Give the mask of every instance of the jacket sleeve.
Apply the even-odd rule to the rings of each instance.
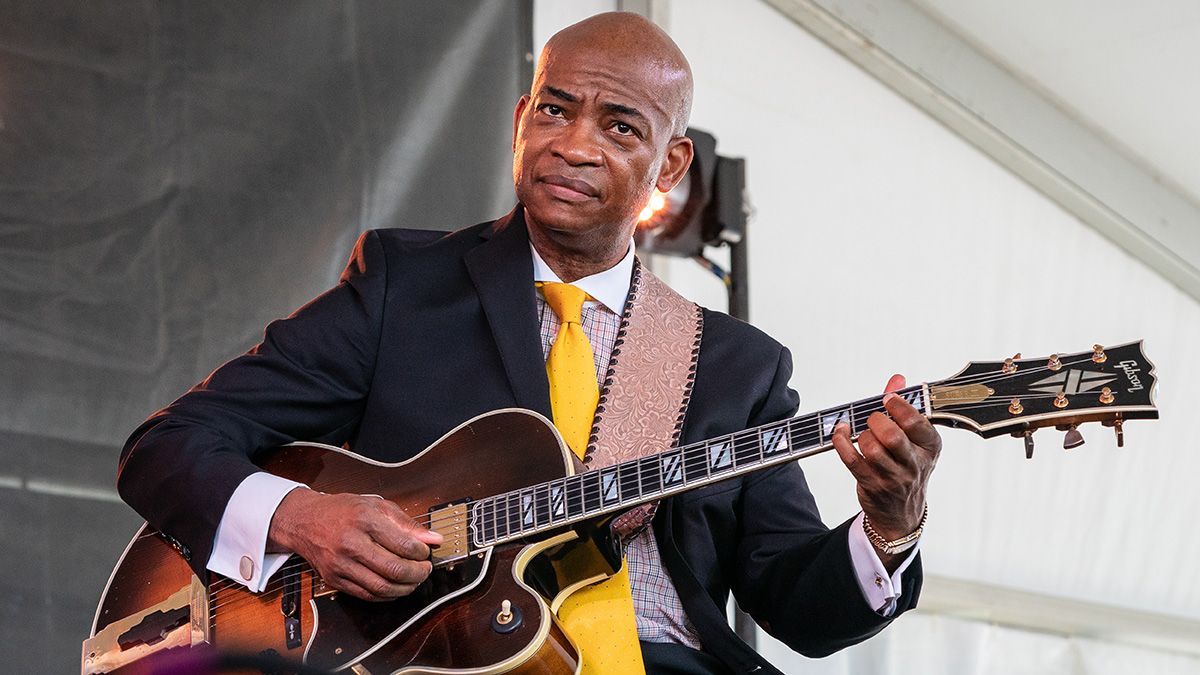
[[[740,604],[764,629],[794,650],[809,657],[822,657],[875,635],[896,616],[915,605],[921,578],[919,557],[904,574],[904,586],[895,615],[886,619],[875,612],[867,603],[855,577],[849,549],[848,530],[853,518],[830,531],[823,523],[798,462],[790,462],[746,479],[740,502],[742,530],[738,545],[737,558],[738,571],[733,590]],[[783,348],[771,389],[750,423],[755,426],[794,415],[796,395],[788,386],[792,370],[790,353]]]
[[[338,284],[285,319],[270,323],[260,344],[217,369],[209,377],[138,427],[127,441],[121,454],[117,480],[119,494],[154,527],[178,542],[185,557],[201,578],[212,548],[214,535],[231,494],[246,477],[258,470],[253,461],[265,451],[297,439],[316,440],[339,444],[356,428],[372,378],[380,338],[387,276],[385,257],[378,234],[370,231],[361,236]]]

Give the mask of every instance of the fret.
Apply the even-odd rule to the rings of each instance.
[[[658,458],[660,465],[662,482],[664,486],[672,486],[683,484],[685,480],[685,475],[683,461],[683,448],[676,448],[673,450],[665,453]]]
[[[539,528],[549,524],[551,521],[551,493],[549,484],[542,483],[534,487],[535,499],[535,517],[536,523],[535,527]]]
[[[618,469],[615,465],[599,469],[600,487],[600,501],[602,506],[606,507],[620,502],[620,483]]]
[[[765,459],[766,449],[765,451],[764,440],[762,434],[762,427],[758,427],[757,431],[755,443],[757,446],[757,463],[762,463]]]
[[[920,412],[925,413],[924,391],[923,387],[919,386],[908,392],[897,392],[904,400],[910,404]]]
[[[640,484],[636,462],[625,462],[617,465],[619,489],[621,502],[628,502],[635,501],[641,496],[640,489]]]
[[[582,491],[581,496],[584,506],[584,513],[593,513],[599,510],[602,506],[600,497],[602,488],[599,472],[592,471],[583,475],[581,479],[581,485]]]
[[[523,533],[528,529],[530,530],[536,527],[536,505],[534,501],[534,489],[524,489],[519,492],[519,530]]]
[[[683,452],[684,484],[706,480],[709,475],[709,465],[707,459],[707,450],[708,442],[705,441]]]
[[[504,510],[503,523],[504,524],[502,536],[506,538],[511,536],[518,530],[520,522],[520,513],[517,507],[519,503],[519,493],[511,492],[503,497],[503,506]]]
[[[566,509],[566,478],[552,483],[549,487],[550,498],[549,501],[549,522],[552,523],[559,521],[565,520],[567,516]]]
[[[839,423],[848,423],[853,431],[854,427],[851,420],[850,408],[846,407],[842,407],[822,411],[820,424],[821,434],[821,445],[825,445],[831,439],[834,429]]]
[[[733,469],[757,464],[761,447],[757,427],[749,430],[731,434],[730,438]]]
[[[643,495],[657,493],[663,491],[662,471],[661,473],[662,465],[661,456],[654,456],[652,455],[639,460],[641,474],[642,488]]]
[[[730,470],[734,467],[733,456],[733,450],[732,435],[719,443],[707,442],[705,446],[707,458],[708,474],[710,476]]]
[[[791,420],[787,420],[783,425],[760,430],[760,451],[767,456],[772,456],[778,453],[787,451],[791,448],[790,427]]]
[[[495,527],[494,516],[494,498],[490,498],[476,502],[475,508],[478,537],[479,542],[488,541],[494,538],[494,531]],[[489,507],[492,511],[492,518],[488,517]]]
[[[568,518],[574,518],[583,515],[586,510],[583,497],[583,479],[579,476],[574,476],[564,480],[567,484],[566,492],[567,496],[566,510]]]

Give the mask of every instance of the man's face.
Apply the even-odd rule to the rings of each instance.
[[[521,98],[514,115],[514,184],[530,225],[561,233],[629,237],[637,217],[655,188],[670,190],[686,170],[686,162],[680,171],[679,158],[667,159],[669,147],[681,141],[672,141],[675,110],[670,96],[663,96],[665,68],[617,54],[598,58],[597,51],[552,49],[539,70],[532,95]]]

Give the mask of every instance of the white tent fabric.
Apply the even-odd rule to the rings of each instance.
[[[1126,425],[1126,447],[1117,451],[1112,433],[1095,425],[1081,429],[1089,444],[1064,454],[1059,433],[1041,430],[1034,462],[1026,462],[1018,439],[985,441],[963,431],[944,430],[945,450],[931,485],[929,526],[922,550],[930,574],[1185,618],[1200,620],[1200,583],[1188,564],[1200,555],[1200,539],[1191,536],[1200,456],[1192,451],[1188,402],[1200,400],[1200,304],[760,1],[693,0],[669,3],[668,30],[691,60],[697,85],[692,125],[716,134],[720,154],[747,157],[748,192],[756,212],[750,227],[751,320],[794,350],[794,383],[809,411],[877,392],[894,371],[916,380],[947,378],[969,360],[999,360],[1019,351],[1028,357],[1144,338],[1161,380],[1156,394],[1163,420]],[[976,622],[917,614],[902,618],[882,636],[825,662],[808,662],[766,641],[765,652],[787,672],[960,673],[1200,673],[1200,659],[1133,647],[999,628]],[[804,464],[827,522],[839,522],[857,512],[852,480],[835,456],[827,453]],[[665,273],[673,286],[707,306],[724,308],[724,290],[691,261],[667,261]],[[535,4],[535,45],[569,21],[561,8],[551,14]],[[589,2],[578,5],[582,15],[603,8]]]
[[[918,611],[895,623],[881,635],[861,645],[820,660],[802,660],[784,646],[768,638],[760,640],[759,648],[766,657],[789,673],[809,675],[937,675],[1129,675],[1139,673],[1153,673],[1157,675],[1193,675],[1200,671],[1200,657],[1087,639],[1031,632],[949,617],[924,615]]]

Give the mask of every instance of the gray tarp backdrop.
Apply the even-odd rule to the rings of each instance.
[[[80,646],[108,573],[140,519],[116,500],[113,485],[118,450],[132,427],[224,361],[256,343],[263,327],[333,284],[358,234],[367,228],[397,226],[451,229],[501,215],[512,206],[510,138],[512,107],[530,79],[531,1],[453,2],[59,2],[0,0],[0,570],[0,670],[7,672],[77,672]]]

